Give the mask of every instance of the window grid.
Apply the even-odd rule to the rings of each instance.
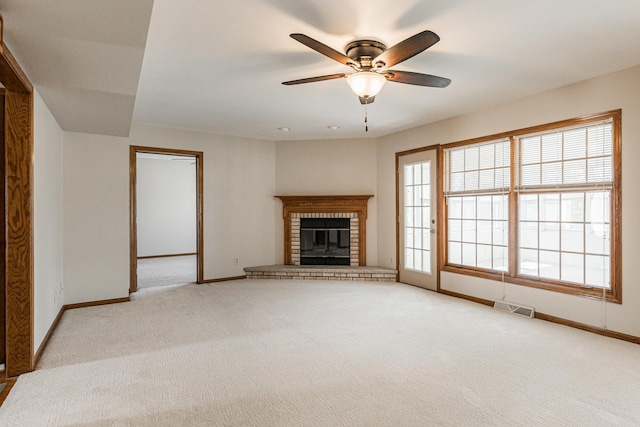
[[[610,227],[610,221],[604,209],[610,202],[610,195],[608,191],[602,192],[580,192],[570,193],[564,192],[520,195],[519,205],[522,211],[526,203],[521,198],[536,199],[537,219],[525,219],[519,221],[519,252],[518,275],[549,279],[572,283],[582,286],[591,286],[610,289],[609,248],[610,243],[608,233],[603,232]],[[582,196],[582,220],[562,220],[568,216],[564,211],[567,204],[563,203],[563,195]],[[557,195],[558,205],[558,211],[557,220],[551,220],[547,221],[540,219],[542,208],[540,197],[552,197]],[[581,229],[580,244],[581,250],[564,249],[577,240],[569,238],[570,227],[565,234],[565,226],[572,226]],[[553,237],[547,237],[545,244],[548,246],[543,246],[543,229],[547,226],[555,226],[558,231],[556,248],[550,247],[549,242]],[[591,233],[595,234],[593,224],[596,229],[601,227],[600,252],[589,249],[595,246],[589,242],[588,237]],[[535,223],[537,245],[527,245],[527,241],[531,238],[523,236],[523,229]],[[593,221],[593,200],[601,196],[602,216],[599,221]],[[543,263],[541,254],[556,254],[555,273],[552,268],[550,273],[541,270],[555,265]],[[575,262],[579,257],[580,269],[580,281],[572,271],[577,269],[568,260],[572,258]],[[587,211],[589,197],[592,197],[591,202],[592,212]],[[535,258],[531,257],[532,252],[536,254]]]
[[[449,207],[448,228],[449,232],[448,245],[449,263],[472,267],[482,268],[494,271],[508,271],[508,221],[506,213],[506,208],[508,204],[508,195],[472,196],[452,196],[447,199]],[[473,205],[473,213],[456,206]],[[481,211],[483,204],[490,206]],[[480,256],[483,252],[484,256]]]
[[[409,164],[404,166],[404,235],[405,269],[431,274],[431,202],[430,161]]]
[[[601,298],[618,303],[622,303],[621,268],[621,227],[619,214],[621,207],[621,189],[619,182],[621,175],[621,110],[538,126],[497,136],[444,145],[444,192],[440,205],[444,213],[443,233],[445,253],[441,267],[444,270],[570,294]],[[509,240],[507,250],[507,258],[511,264],[505,274],[480,267],[463,265],[462,260],[462,239],[460,235],[453,236],[452,222],[459,219],[451,216],[450,202],[456,197],[500,194],[500,189],[479,189],[474,191],[453,185],[451,178],[452,164],[450,153],[489,143],[505,136],[510,138],[513,156],[509,157],[513,187],[507,188],[509,204],[508,223]],[[534,221],[520,217],[523,196],[540,198],[572,195],[583,198],[579,220],[567,216],[567,207],[563,208],[565,217],[554,219],[541,216]],[[550,275],[537,262],[545,262],[549,254],[557,260],[557,271]],[[521,268],[525,250],[535,251],[535,265],[529,270]],[[535,138],[535,147],[531,153],[523,153],[522,142],[525,138]],[[522,229],[532,225],[537,241],[527,241]],[[533,182],[523,172],[524,167],[533,165],[537,170]],[[553,229],[557,235],[557,248],[549,246],[547,234]],[[568,266],[563,258],[576,263]],[[578,265],[580,270],[570,270]],[[528,158],[522,154],[534,154]]]

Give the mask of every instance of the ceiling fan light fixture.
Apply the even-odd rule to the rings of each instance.
[[[387,80],[384,76],[378,73],[370,71],[360,71],[347,76],[347,82],[354,93],[360,97],[365,98],[375,97],[380,92]]]

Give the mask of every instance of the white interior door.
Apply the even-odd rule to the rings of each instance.
[[[399,159],[399,217],[399,243],[400,247],[399,268],[399,281],[432,290],[437,290],[437,199],[436,195],[437,159],[437,150],[432,149],[402,156]]]

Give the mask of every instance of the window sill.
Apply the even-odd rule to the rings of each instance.
[[[578,285],[564,284],[532,279],[528,279],[519,277],[512,277],[505,273],[503,277],[502,273],[472,268],[450,265],[446,265],[441,268],[442,271],[472,276],[500,282],[504,281],[506,283],[530,287],[555,292],[587,298],[597,300],[602,300],[602,289],[582,287]],[[621,293],[613,290],[607,290],[605,295],[606,301],[611,303],[622,304]]]

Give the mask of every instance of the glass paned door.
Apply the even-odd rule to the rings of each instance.
[[[437,276],[436,272],[437,252],[437,238],[436,227],[437,211],[436,188],[436,150],[428,150],[421,152],[399,157],[399,196],[400,201],[399,224],[400,261],[399,265],[400,281],[434,290],[437,290]]]

